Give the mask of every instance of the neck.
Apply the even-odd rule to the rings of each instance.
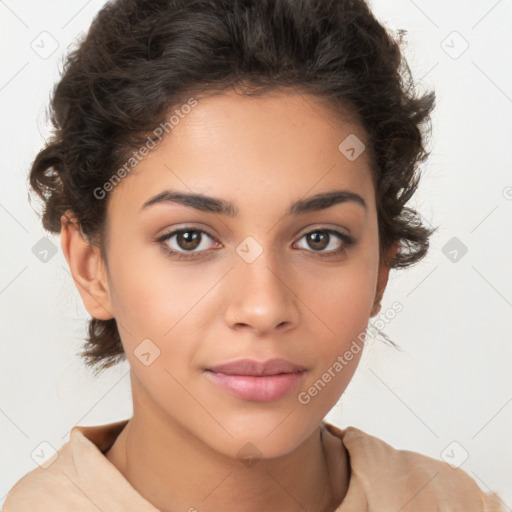
[[[136,490],[162,512],[172,512],[180,510],[207,512],[217,510],[228,512],[239,511],[241,502],[245,512],[276,511],[297,512],[307,510],[322,512],[333,512],[344,498],[348,485],[348,462],[346,452],[340,440],[319,428],[290,454],[272,459],[262,459],[253,464],[244,465],[240,460],[227,457],[215,451],[178,425],[142,422],[135,416],[130,420],[106,455]]]

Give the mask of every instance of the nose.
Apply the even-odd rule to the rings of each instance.
[[[236,263],[235,268],[230,272],[229,279],[228,305],[225,311],[226,322],[231,329],[252,331],[257,335],[264,335],[277,329],[281,332],[295,328],[298,323],[300,313],[297,302],[297,294],[298,290],[294,290],[293,278],[289,267],[285,272],[272,256],[270,249],[265,249],[254,261],[249,262],[241,258]]]

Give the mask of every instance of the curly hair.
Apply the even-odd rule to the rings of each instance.
[[[207,95],[240,86],[247,95],[262,94],[273,89],[286,88],[315,95],[325,101],[338,114],[354,112],[367,134],[376,194],[380,254],[382,259],[391,246],[398,242],[399,250],[389,264],[391,268],[407,267],[419,261],[427,253],[430,237],[436,229],[425,227],[419,214],[406,204],[415,192],[420,178],[418,165],[428,157],[424,142],[430,130],[430,114],[435,104],[435,92],[417,95],[409,67],[401,51],[405,30],[394,35],[378,22],[364,0],[118,0],[106,3],[94,19],[86,35],[65,58],[61,79],[54,89],[49,108],[53,131],[44,148],[36,156],[30,171],[29,184],[43,201],[42,225],[48,232],[59,233],[63,214],[73,215],[90,244],[98,245],[106,263],[106,209],[108,198],[101,200],[93,192],[106,183],[134,149],[139,147],[172,110],[192,96]],[[125,357],[115,318],[104,320],[91,318],[82,356],[90,367],[108,368]]]

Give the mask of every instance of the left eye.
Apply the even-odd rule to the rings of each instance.
[[[339,254],[345,251],[352,242],[352,240],[349,236],[335,230],[327,229],[318,229],[304,234],[301,238],[305,238],[309,246],[315,249],[313,252],[325,253],[331,255]],[[337,238],[338,242],[337,244],[333,242],[333,238]],[[328,249],[331,245],[330,250],[324,250]]]

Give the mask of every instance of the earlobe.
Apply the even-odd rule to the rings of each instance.
[[[91,244],[86,240],[75,217],[67,212],[61,216],[61,246],[72,275],[85,307],[92,317],[102,320],[107,320],[113,318],[110,295],[105,266],[101,256],[99,247]]]

